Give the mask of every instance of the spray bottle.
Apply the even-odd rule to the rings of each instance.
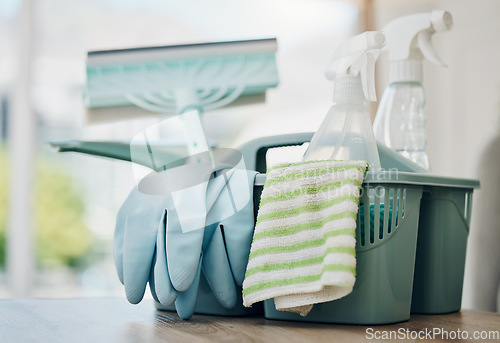
[[[436,53],[432,44],[431,38],[434,33],[450,30],[453,24],[451,13],[443,11],[433,11],[429,13],[415,14],[399,18],[386,25],[382,30],[385,34],[387,44],[383,51],[388,51],[389,61],[389,84],[384,91],[374,123],[374,130],[376,139],[424,168],[429,170],[429,162],[426,150],[425,117],[423,110],[425,103],[424,91],[422,83],[422,58],[440,66],[446,66]]]
[[[341,45],[335,52],[325,74],[328,79],[334,82],[334,102],[320,128],[313,137],[307,150],[304,155],[304,161],[317,160],[364,160],[368,161],[370,169],[375,170],[380,169],[380,162],[367,102],[376,100],[375,92],[374,73],[375,63],[381,49],[385,43],[385,38],[382,32],[372,31],[357,35]]]

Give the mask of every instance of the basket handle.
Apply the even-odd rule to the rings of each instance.
[[[289,146],[300,145],[306,142],[309,142],[314,133],[312,132],[307,132],[303,133],[297,133],[263,137],[252,140],[241,145],[238,149],[242,154],[245,161],[246,167],[249,170],[254,170],[264,174],[267,168],[266,161],[266,154],[268,150],[272,148]]]

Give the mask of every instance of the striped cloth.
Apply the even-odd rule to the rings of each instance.
[[[367,166],[366,161],[311,161],[288,164],[281,164],[268,169],[257,220],[243,287],[243,304],[248,307],[257,302],[274,298],[276,309],[300,313],[303,317],[308,314],[314,304],[334,300],[351,293],[355,280],[356,263],[355,256],[355,231],[360,189]]]

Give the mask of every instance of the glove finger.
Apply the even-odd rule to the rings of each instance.
[[[189,289],[195,278],[200,261],[202,244],[204,233],[204,229],[198,229],[183,233],[177,216],[174,211],[167,212],[166,243],[166,250],[168,269],[170,280],[175,290],[183,292]]]
[[[254,214],[253,197],[248,194],[250,200],[233,215],[221,221],[228,259],[230,264],[234,279],[237,285],[241,286],[243,282],[253,237],[255,219]],[[246,192],[253,188],[253,184],[256,172],[248,172],[248,183],[243,182],[240,189],[237,184],[233,184],[233,194],[237,195]],[[252,188],[248,188],[250,184]]]
[[[135,304],[139,303],[142,299],[144,294],[146,285],[149,279],[153,258],[157,233],[157,227],[153,230],[144,226],[144,218],[137,216],[129,216],[126,220],[126,225],[123,246],[124,253],[123,256],[123,276],[126,295],[129,302]]]
[[[235,285],[227,257],[220,227],[216,229],[211,241],[203,253],[202,266],[204,274],[215,296],[221,305],[226,308],[231,308],[236,305],[237,297],[236,285]]]
[[[153,298],[156,302],[159,302],[157,295],[156,296],[154,277],[154,267],[152,267],[150,271],[149,282],[149,284],[150,292]],[[153,261],[157,260],[156,259],[156,251],[153,257]],[[152,263],[155,264],[155,262]]]
[[[162,305],[167,306],[173,304],[177,296],[177,292],[172,285],[169,276],[166,256],[165,241],[165,226],[167,213],[165,212],[159,227],[157,239],[157,248],[156,259],[154,267],[154,288],[158,300]]]
[[[237,285],[241,286],[244,279],[254,231],[253,212],[253,208],[248,216],[238,214],[224,221],[222,225],[228,259],[234,279]],[[242,218],[241,221],[237,219]]]
[[[198,267],[194,279],[190,288],[184,292],[179,293],[175,302],[176,310],[180,318],[186,320],[190,318],[194,313],[197,297],[200,279],[201,269],[201,260],[199,260]]]
[[[115,268],[117,272],[118,277],[121,283],[124,284],[123,271],[123,245],[125,229],[124,217],[122,221],[119,214],[118,216],[114,235],[113,244],[113,248]]]

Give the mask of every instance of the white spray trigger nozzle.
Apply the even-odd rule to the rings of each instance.
[[[327,79],[334,81],[339,77],[347,75],[360,77],[363,93],[367,101],[376,101],[374,71],[375,67],[375,63],[379,55],[380,50],[385,44],[385,36],[383,32],[377,31],[367,31],[352,38],[340,45],[335,52],[325,72]]]
[[[442,32],[450,30],[453,25],[453,20],[450,13],[442,10],[437,10],[429,13],[425,13],[415,14],[398,18],[390,22],[382,30],[386,33],[387,44],[384,50],[388,51],[390,61],[421,60],[422,57],[419,52],[414,50],[420,50],[423,56],[431,62],[441,66],[445,66],[445,64],[437,54],[432,44],[432,35],[437,32]]]

